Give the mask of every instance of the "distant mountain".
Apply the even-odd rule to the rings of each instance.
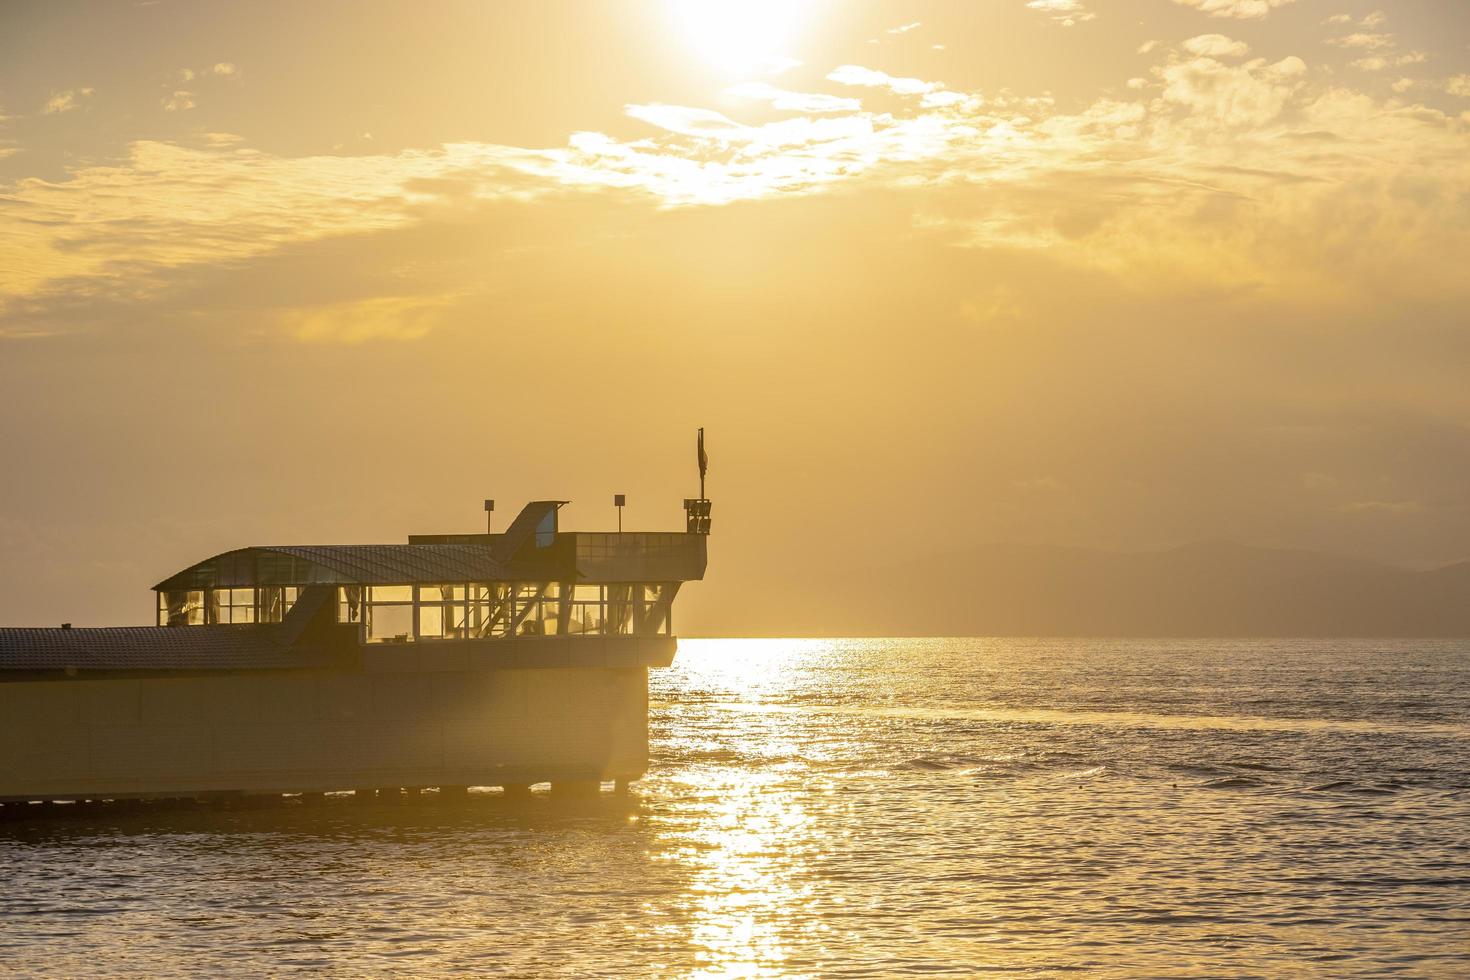
[[[771,603],[755,617],[774,621],[752,625],[768,635],[965,635],[1158,637],[1165,636],[1259,637],[1269,636],[1418,637],[1470,636],[1470,561],[1423,572],[1314,552],[1258,548],[1220,542],[1203,542],[1162,551],[1118,552],[1071,548],[1000,544],[891,565],[822,576],[802,594],[786,594],[787,604]]]

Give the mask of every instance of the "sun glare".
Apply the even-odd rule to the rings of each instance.
[[[809,12],[810,4],[794,0],[670,0],[677,28],[692,53],[716,70],[732,74],[775,71],[791,63],[789,48]]]

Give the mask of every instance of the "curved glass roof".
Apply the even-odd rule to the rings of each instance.
[[[223,553],[184,569],[154,586],[156,592],[222,587],[243,587],[269,585],[356,584],[418,584],[497,581],[509,579],[507,565],[493,557],[491,549],[482,544],[392,544],[364,545],[250,547]]]

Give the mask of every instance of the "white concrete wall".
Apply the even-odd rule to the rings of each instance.
[[[647,668],[641,667],[546,667],[406,672],[315,672],[94,680],[72,679],[0,683],[0,800],[209,793],[321,791],[402,786],[497,785],[639,777],[647,766]]]

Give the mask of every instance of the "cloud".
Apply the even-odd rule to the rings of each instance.
[[[1464,98],[1470,98],[1470,74],[1460,74],[1444,80],[1444,90],[1451,95]]]
[[[691,136],[729,141],[747,139],[750,129],[714,111],[705,109],[663,104],[635,105],[631,104],[624,107],[625,113],[629,116],[670,132]]]
[[[8,273],[0,282],[0,323],[38,297],[69,297],[140,288],[150,276],[201,264],[231,262],[267,254],[291,244],[404,225],[419,202],[431,200],[445,182],[468,180],[469,193],[503,196],[526,194],[528,181],[554,187],[557,156],[479,145],[452,144],[433,151],[408,151],[392,156],[323,156],[284,158],[239,146],[189,147],[154,141],[138,141],[122,162],[78,168],[62,181],[22,180],[5,187],[9,206],[0,226],[0,264]]]
[[[234,63],[222,62],[214,65],[211,70],[214,75],[222,77],[230,78],[238,76],[238,68]]]
[[[893,35],[900,35],[914,30],[922,26],[922,22],[915,21],[893,28],[888,29],[886,33]]]
[[[1402,67],[1413,64],[1423,63],[1427,57],[1425,53],[1420,51],[1410,51],[1401,53],[1375,54],[1349,62],[1350,66],[1361,70],[1373,72],[1380,71],[1389,67]]]
[[[1082,0],[1030,0],[1025,4],[1028,8],[1042,12],[1066,28],[1095,19],[1097,15],[1086,8]]]
[[[1244,58],[1230,39],[1207,35],[1163,56],[1151,77],[1067,112],[1047,96],[952,91],[937,82],[846,64],[828,75],[835,83],[883,90],[903,98],[877,111],[856,100],[747,82],[729,94],[785,106],[794,116],[751,125],[704,106],[629,104],[626,113],[655,131],[627,139],[596,132],[573,133],[562,146],[538,149],[477,143],[359,156],[283,157],[250,148],[226,133],[192,137],[197,146],[140,141],[123,162],[75,168],[64,179],[8,185],[0,238],[2,320],[10,333],[69,322],[55,311],[91,296],[143,296],[185,268],[253,261],[300,243],[414,227],[424,210],[485,201],[547,201],[563,195],[627,195],[658,209],[690,209],[772,198],[812,196],[837,187],[881,188],[913,197],[915,228],[973,248],[1036,251],[1057,260],[1169,290],[1200,282],[1261,291],[1292,278],[1304,294],[1354,290],[1385,277],[1442,285],[1460,278],[1450,258],[1470,249],[1470,224],[1458,218],[1470,193],[1470,131],[1442,113],[1353,91],[1342,78],[1310,74],[1300,57],[1225,62],[1202,51]],[[353,333],[345,301],[311,304],[312,313],[279,326],[293,336],[326,343],[418,335],[436,322],[433,304],[408,297],[388,281],[379,305],[357,310],[373,325]]]
[[[1375,50],[1387,47],[1393,47],[1395,43],[1393,35],[1358,32],[1349,35],[1328,39],[1326,43],[1336,46],[1347,48]]]
[[[1258,19],[1266,17],[1273,9],[1292,3],[1294,0],[1174,0],[1175,3],[1196,8],[1212,16],[1242,19]]]
[[[420,339],[430,332],[438,319],[453,302],[455,297],[386,296],[285,311],[278,317],[281,327],[298,341],[316,344],[360,344],[365,342],[386,340],[407,341]]]
[[[163,98],[161,104],[165,111],[173,112],[189,110],[195,108],[192,92],[187,90],[175,90],[172,94]]]
[[[785,90],[764,82],[745,82],[730,87],[725,90],[728,95],[767,102],[776,110],[817,113],[857,111],[861,106],[860,100],[819,93],[804,93]]]
[[[1233,40],[1221,34],[1207,34],[1194,37],[1183,42],[1183,47],[1192,54],[1214,58],[1229,57],[1242,57],[1249,53],[1250,48],[1247,44]]]
[[[1357,26],[1369,30],[1378,28],[1387,22],[1387,15],[1382,10],[1376,10],[1356,21]],[[1356,23],[1353,15],[1344,13],[1328,17],[1322,23],[1326,25],[1337,26],[1350,25]]]
[[[1157,71],[1165,86],[1162,97],[1167,102],[1189,108],[1191,121],[1197,124],[1231,127],[1257,127],[1276,119],[1301,84],[1307,67],[1299,58],[1289,57],[1272,64],[1260,58],[1238,66],[1229,66],[1208,57],[1198,57],[1190,61],[1170,63]]]
[[[59,114],[75,110],[80,107],[81,101],[93,95],[94,90],[90,87],[85,87],[52,94],[42,108],[42,114]]]
[[[885,88],[897,95],[912,96],[938,91],[944,87],[941,83],[931,82],[909,77],[895,77],[877,70],[849,64],[838,67],[826,76],[828,80],[847,85],[854,86]]]
[[[1381,11],[1375,11],[1359,21],[1358,26],[1366,29],[1326,39],[1326,43],[1349,51],[1366,52],[1363,56],[1349,62],[1349,66],[1361,70],[1375,72],[1391,67],[1400,67],[1424,62],[1428,56],[1422,51],[1399,51],[1396,35],[1372,31],[1387,20]],[[1329,17],[1331,23],[1352,23],[1349,16],[1345,21]]]

